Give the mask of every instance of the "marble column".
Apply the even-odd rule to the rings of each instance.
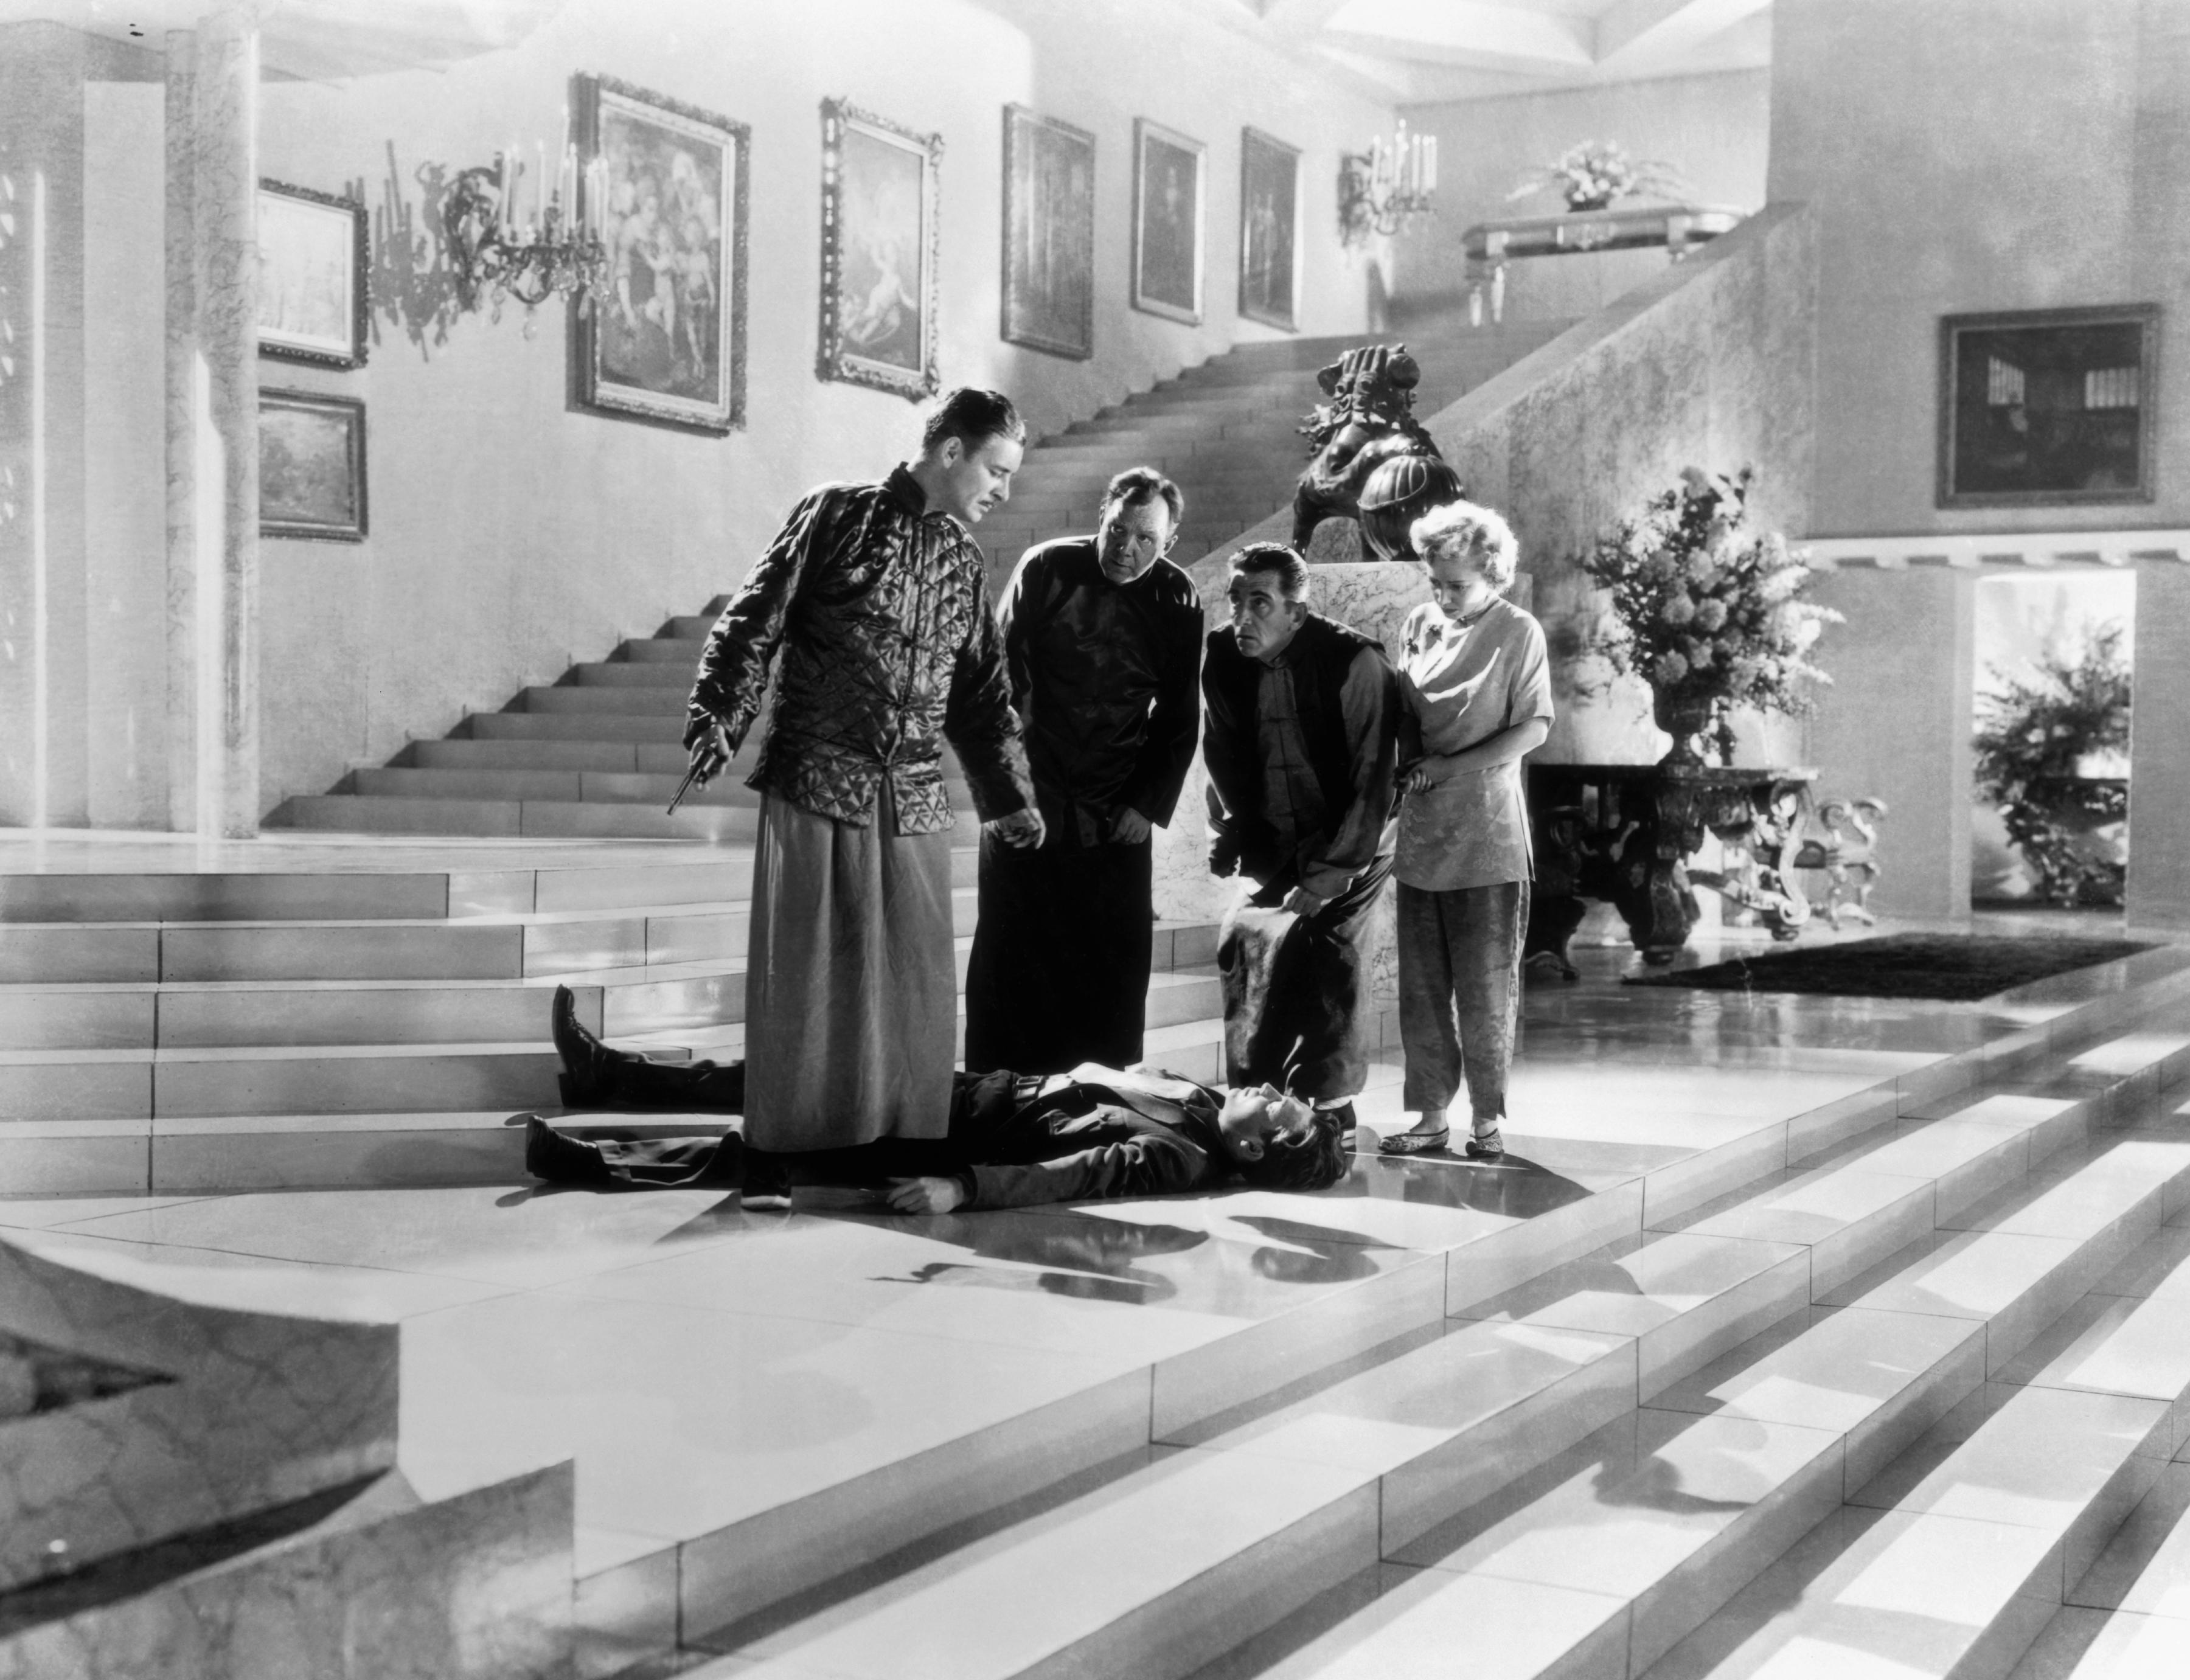
[[[2190,928],[2190,565],[2173,559],[2139,562],[2134,632],[2135,685],[2132,696],[2130,792],[2126,912],[2130,927]]]
[[[1832,678],[1807,727],[1807,759],[1820,771],[1819,798],[1879,797],[1889,809],[1879,843],[1881,874],[1871,904],[1884,915],[1932,920],[1962,921],[1970,916],[1974,775],[1975,575],[1968,570],[1921,566],[1904,570],[1838,570],[1818,576],[1811,598],[1846,614],[1846,624],[1828,627],[1813,657]]]
[[[169,37],[169,284],[188,291],[168,300],[169,694],[187,721],[172,745],[171,774],[192,805],[190,826],[201,833],[242,838],[257,833],[259,814],[258,400],[255,221],[258,59],[257,6],[239,4],[209,12],[186,41]]]
[[[83,96],[88,36],[52,22],[0,25],[0,825],[79,826],[88,820],[86,578],[83,484]]]
[[[196,565],[198,429],[206,402],[199,376],[194,266],[195,116],[193,105],[196,36],[191,31],[170,31],[165,37],[165,463],[166,514],[165,668],[168,828],[191,832],[200,826],[196,728],[199,708]]]

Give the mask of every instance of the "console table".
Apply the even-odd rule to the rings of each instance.
[[[1875,836],[1886,807],[1875,798],[1813,804],[1814,770],[1807,769],[1654,765],[1530,764],[1527,780],[1537,871],[1524,957],[1531,970],[1576,977],[1565,950],[1591,898],[1615,905],[1646,964],[1666,965],[1682,951],[1700,912],[1694,888],[1716,890],[1730,907],[1754,913],[1776,939],[1792,939],[1818,911],[1797,871],[1818,871],[1828,877],[1824,907],[1830,922],[1875,921],[1866,901],[1878,876]],[[1726,867],[1716,871],[1690,867],[1708,832],[1722,841]]]
[[[1463,233],[1471,325],[1481,325],[1484,289],[1488,288],[1493,321],[1502,321],[1506,264],[1513,258],[1648,247],[1665,247],[1673,261],[1681,260],[1690,247],[1717,237],[1744,220],[1748,213],[1730,207],[1680,203],[1570,212],[1552,216],[1505,219],[1472,225]]]

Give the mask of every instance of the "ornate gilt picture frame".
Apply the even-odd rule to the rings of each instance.
[[[725,116],[607,77],[582,75],[573,78],[573,109],[584,181],[592,159],[603,159],[607,196],[604,219],[612,289],[605,303],[570,312],[575,400],[582,407],[721,435],[745,423],[746,281],[750,128]]]
[[[939,226],[937,204],[943,140],[939,133],[922,133],[837,99],[823,101],[823,196],[819,378],[860,384],[919,401],[939,391]]]
[[[1296,331],[1299,273],[1297,231],[1300,190],[1300,150],[1250,127],[1243,130],[1240,207],[1240,248],[1238,310],[1243,317],[1288,331]]]
[[[258,323],[259,354],[266,357],[345,370],[365,365],[369,304],[366,213],[363,202],[341,196],[262,178],[258,190]]]
[[[1089,359],[1093,353],[1094,134],[1013,104],[1004,107],[1004,197],[1001,337],[1007,341],[1072,359]]]
[[[363,541],[368,533],[365,404],[360,400],[321,393],[261,388],[259,394],[260,528],[261,536],[354,542]]]
[[[1133,308],[1189,325],[1199,325],[1203,318],[1204,254],[1206,204],[1206,146],[1200,141],[1146,119],[1136,119],[1134,154],[1134,231],[1130,300]]]

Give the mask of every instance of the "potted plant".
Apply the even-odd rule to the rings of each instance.
[[[1805,560],[1777,532],[1757,533],[1746,522],[1749,468],[1731,478],[1691,467],[1678,485],[1654,497],[1639,514],[1623,519],[1580,562],[1583,571],[1610,594],[1611,616],[1590,642],[1617,673],[1637,675],[1652,687],[1655,719],[1674,739],[1663,763],[1694,767],[1706,762],[1700,742],[1707,737],[1722,763],[1732,753],[1731,712],[1737,706],[1797,713],[1809,707],[1804,684],[1831,680],[1805,656],[1825,624],[1840,621],[1841,615],[1802,599],[1811,575]]]
[[[2035,679],[2018,678],[1994,667],[1997,691],[1981,696],[1981,727],[1976,737],[1977,786],[2000,810],[2011,840],[2036,872],[2036,896],[2059,905],[2121,905],[2126,870],[2116,838],[2101,832],[2126,819],[2129,782],[2125,776],[2092,773],[2105,760],[2119,761],[2129,745],[2131,674],[2118,624],[2088,628],[2073,655],[2056,644],[2034,661]]]

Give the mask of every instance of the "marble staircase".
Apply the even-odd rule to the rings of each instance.
[[[1106,1419],[1098,1397],[987,1431],[985,1445],[899,1464],[859,1498],[843,1489],[684,1548],[678,1672],[715,1677],[1123,1675],[1243,1680],[1248,1677],[1912,1675],[2006,1676],[2035,1641],[2181,1650],[2190,1624],[2125,1610],[2057,1634],[2049,1625],[2166,1566],[2176,1571],[2136,1590],[2182,1609],[2190,1555],[2190,986],[2179,963],[2148,985],[2085,1007],[1523,1218],[1488,1221],[1477,1241],[1396,1260],[1341,1294],[1226,1338],[1222,1355],[1160,1359],[1133,1413]]]
[[[499,867],[462,868],[462,853],[423,847],[413,868],[400,850],[302,842],[284,868],[200,872],[0,873],[0,1186],[8,1193],[93,1194],[293,1186],[504,1182],[519,1175],[522,1139],[508,1116],[553,1102],[555,1062],[547,1026],[553,988],[570,985],[590,1028],[661,1058],[741,1055],[751,847],[604,848],[489,857]],[[1222,1029],[1211,925],[1160,924],[1148,1009],[1154,1053],[1199,1076],[1214,1076]],[[974,918],[973,850],[953,851],[958,973],[962,985]]]
[[[673,816],[665,811],[687,762],[679,744],[684,702],[705,635],[726,599],[718,597],[702,613],[671,618],[653,636],[625,639],[604,660],[576,662],[556,684],[524,688],[499,712],[468,714],[445,741],[413,741],[384,767],[355,769],[329,794],[290,797],[269,818],[269,827],[370,832],[571,837],[753,838],[757,798],[744,784],[752,750],[710,787],[690,795]],[[1354,336],[1245,344],[1041,441],[1030,451],[1010,501],[976,530],[990,561],[991,587],[1001,587],[1029,545],[1092,527],[1102,487],[1125,465],[1155,464],[1182,485],[1189,510],[1172,558],[1187,565],[1288,503],[1305,455],[1296,426],[1318,399],[1314,371],[1364,338]],[[1427,324],[1412,347],[1423,368],[1425,412],[1455,398],[1556,336],[1569,322],[1529,322],[1481,330]],[[969,809],[962,783],[952,781],[956,804]]]

